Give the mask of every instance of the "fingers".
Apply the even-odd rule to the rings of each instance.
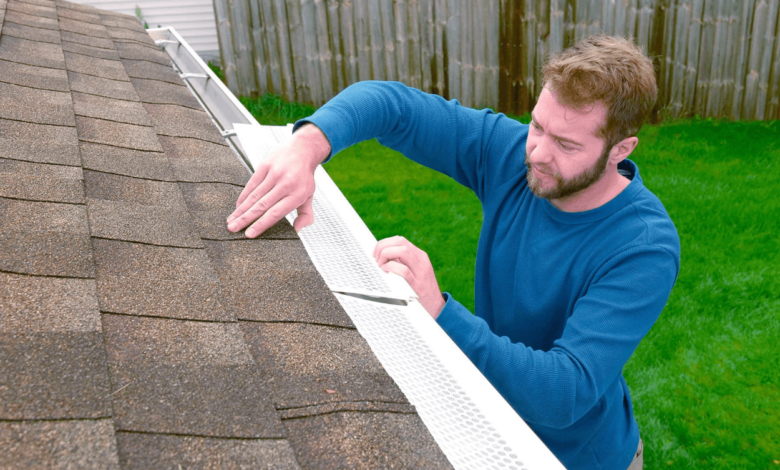
[[[239,231],[248,226],[265,214],[281,200],[285,197],[284,192],[278,187],[274,187],[271,191],[264,195],[256,202],[246,209],[243,213],[232,220],[228,225],[228,230],[235,232]],[[242,203],[242,207],[252,201],[252,195]]]
[[[272,226],[296,208],[295,200],[291,197],[284,197],[274,205],[264,212],[264,214],[246,230],[245,235],[249,238],[254,238],[256,237]]]
[[[383,249],[394,246],[398,246],[406,244],[413,246],[410,242],[401,236],[394,236],[379,241],[374,249],[373,256],[378,260],[379,255]]]
[[[237,209],[228,217],[227,222],[230,225],[236,219],[240,217],[255,206],[260,201],[264,199],[274,187],[275,182],[269,177],[267,177],[256,185],[253,191],[246,195],[243,199],[239,198],[240,203],[237,203]],[[252,183],[251,179],[244,190],[245,192]],[[254,219],[247,222],[249,223],[243,225],[245,226],[252,222]],[[240,230],[243,226],[241,227],[233,231]],[[243,191],[241,195],[245,195]]]
[[[246,198],[255,190],[260,183],[264,181],[267,175],[268,171],[268,166],[264,165],[260,165],[258,169],[252,176],[237,200],[236,205],[237,209],[241,205]]]
[[[408,284],[414,288],[416,285],[415,278],[414,274],[409,267],[399,262],[395,261],[390,261],[380,266],[383,271],[388,272],[394,273],[404,278]]]
[[[413,246],[403,245],[399,245],[395,246],[389,246],[382,249],[378,252],[377,262],[380,266],[391,260],[396,260],[408,266],[413,266],[417,264],[418,259],[417,255],[414,251]]]
[[[294,229],[298,232],[304,228],[310,225],[314,222],[314,216],[312,206],[313,194],[301,206],[297,208],[298,215],[294,223]]]

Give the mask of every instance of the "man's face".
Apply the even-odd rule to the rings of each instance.
[[[528,186],[536,196],[552,200],[566,198],[596,183],[604,175],[608,162],[610,149],[606,149],[604,140],[596,136],[596,130],[606,122],[606,109],[599,103],[584,112],[579,112],[565,107],[558,102],[554,95],[545,86],[532,113],[532,119],[527,140],[525,162],[528,168],[527,176]]]

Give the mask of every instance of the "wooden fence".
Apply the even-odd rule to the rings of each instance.
[[[601,32],[633,38],[655,61],[659,88],[659,109],[675,117],[695,115],[744,119],[780,119],[780,39],[778,29],[780,0],[251,0],[214,0],[223,67],[229,88],[238,95],[252,96],[272,92],[294,101],[321,105],[350,84],[362,80],[397,80],[475,108],[487,107],[519,115],[532,109],[541,87],[540,69],[546,58],[587,36]]]

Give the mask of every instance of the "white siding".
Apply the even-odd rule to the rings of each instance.
[[[133,1],[121,0],[69,0],[77,3],[86,4],[101,9],[123,13],[135,16],[136,6],[140,7],[142,16],[150,28],[162,26],[172,26],[204,60],[219,60],[219,48],[214,10],[212,0],[137,0]]]

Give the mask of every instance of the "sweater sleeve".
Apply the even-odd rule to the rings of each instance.
[[[447,301],[437,320],[440,325],[525,421],[557,429],[568,427],[578,420],[598,402],[607,388],[618,376],[633,352],[659,316],[669,296],[678,271],[678,262],[674,255],[664,249],[646,246],[633,249],[618,256],[600,269],[600,273],[577,301],[562,334],[549,351],[536,350],[492,333],[487,323],[447,295]]]
[[[507,152],[491,152],[491,146],[507,144],[494,142],[494,130],[508,125],[514,128],[515,137],[521,140],[523,149],[527,127],[508,119],[502,114],[495,114],[489,109],[480,111],[460,106],[456,100],[447,101],[436,95],[428,94],[397,82],[379,82],[365,81],[351,85],[309,117],[296,123],[294,131],[308,121],[320,128],[329,140],[332,150],[329,159],[343,149],[362,141],[375,138],[382,144],[398,151],[414,161],[452,177],[461,184],[470,188],[482,199],[486,188],[498,183],[495,179],[510,174],[499,162],[486,162],[491,154],[502,155]],[[516,160],[505,164],[516,165]],[[490,170],[491,175],[486,175],[486,169]]]

